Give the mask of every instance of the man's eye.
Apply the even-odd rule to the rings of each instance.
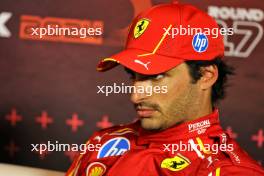
[[[157,75],[156,75],[154,79],[157,80],[164,78],[165,75],[163,74],[159,74]]]

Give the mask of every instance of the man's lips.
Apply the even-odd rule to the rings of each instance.
[[[139,109],[136,109],[138,116],[142,118],[148,118],[157,110],[152,109],[148,109],[144,108],[143,110],[143,108],[141,109],[137,108]]]

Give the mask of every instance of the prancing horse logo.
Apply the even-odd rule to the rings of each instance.
[[[143,19],[139,20],[135,26],[134,31],[134,37],[137,38],[143,34],[147,28],[147,27],[149,24],[149,20],[147,19]]]

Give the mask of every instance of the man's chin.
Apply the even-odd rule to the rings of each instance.
[[[142,128],[146,130],[159,130],[161,127],[161,123],[159,121],[152,118],[142,118],[141,120],[140,118],[141,126]]]

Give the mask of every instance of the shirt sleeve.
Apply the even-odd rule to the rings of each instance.
[[[222,167],[219,167],[214,170],[207,175],[210,176],[264,176],[264,170],[260,168],[261,169],[255,169],[247,167],[237,166],[226,166]]]

